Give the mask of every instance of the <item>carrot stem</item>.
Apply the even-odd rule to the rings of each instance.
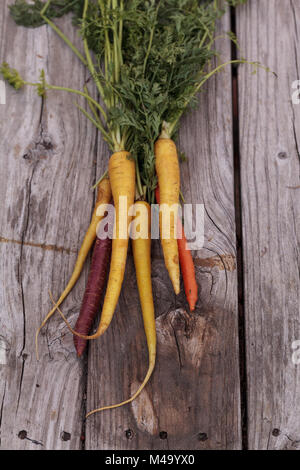
[[[80,52],[74,45],[58,27],[45,15],[46,11],[48,8],[52,0],[48,0],[47,2],[41,11],[40,14],[44,21],[48,23],[48,24],[58,35],[71,49],[80,60],[85,66],[87,65],[87,61],[85,60],[83,56]]]

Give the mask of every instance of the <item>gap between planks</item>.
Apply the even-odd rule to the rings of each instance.
[[[240,382],[241,423],[242,446],[242,450],[248,450],[248,417],[247,394],[247,380],[246,345],[245,311],[244,304],[245,295],[244,294],[244,267],[243,244],[241,193],[241,170],[240,147],[240,132],[238,92],[239,88],[238,77],[238,65],[232,64],[232,112],[233,134],[233,149],[234,171],[234,190],[235,212],[236,238],[237,260],[237,276],[238,298],[238,330],[239,352]],[[236,13],[235,8],[231,7],[231,30],[236,36]],[[236,43],[232,41],[231,52],[232,61],[238,58]]]

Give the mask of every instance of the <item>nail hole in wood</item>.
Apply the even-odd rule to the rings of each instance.
[[[167,432],[163,431],[162,430],[159,434],[160,439],[164,440],[167,439],[168,436]]]
[[[61,439],[64,441],[69,441],[71,438],[71,434],[67,432],[63,431],[61,434]]]
[[[206,442],[204,441],[208,440],[208,437],[206,433],[199,433],[198,436],[198,440],[202,442]]]
[[[278,428],[274,428],[272,432],[272,434],[274,437],[278,437],[280,434],[280,430]]]
[[[18,438],[23,440],[27,438],[27,431],[25,430],[21,430],[18,434]]]

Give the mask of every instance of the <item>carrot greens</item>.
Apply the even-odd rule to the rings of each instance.
[[[41,12],[46,3],[40,0],[35,0],[29,4],[26,0],[16,0],[14,4],[9,7],[10,9],[11,15],[17,24],[28,27],[38,27],[46,23],[46,20],[41,16]],[[72,12],[74,16],[74,23],[83,16],[82,15],[84,0],[52,0],[47,13],[48,19],[60,17],[70,12]]]
[[[125,28],[124,35],[122,82],[117,88],[125,109],[115,108],[111,110],[111,118],[135,129],[133,134],[135,152],[140,158],[142,184],[146,186],[149,201],[154,202],[154,190],[157,184],[155,166],[154,143],[160,135],[171,138],[176,134],[181,116],[189,106],[193,106],[197,102],[196,95],[208,79],[228,64],[246,62],[245,60],[230,61],[224,64],[220,62],[217,66],[212,67],[212,59],[219,56],[215,48],[216,21],[224,14],[224,2],[217,1],[179,0],[136,2],[138,20],[131,23],[130,28]],[[227,1],[228,5],[235,6],[239,3],[245,3],[243,1]]]
[[[35,27],[48,23],[70,47],[88,69],[95,83],[101,99],[101,105],[90,97],[87,90],[73,90],[67,87],[57,86],[44,82],[44,90],[64,90],[80,95],[87,100],[92,110],[91,114],[80,105],[79,109],[101,132],[112,150],[126,150],[132,153],[137,162],[139,192],[146,195],[148,202],[154,202],[154,192],[157,182],[155,168],[154,143],[160,135],[171,138],[176,134],[181,116],[189,106],[195,104],[197,93],[211,76],[227,65],[220,63],[213,69],[211,60],[219,54],[215,48],[216,23],[224,13],[228,7],[235,7],[247,0],[146,0],[50,0],[46,2],[39,0],[29,3],[24,0],[17,0],[10,8],[12,16],[18,24],[30,27]],[[73,23],[81,35],[84,54],[78,50],[52,20],[69,12],[73,13]],[[10,77],[6,63],[1,70],[12,84],[20,88],[23,84],[13,71]],[[35,84],[39,93],[43,93],[43,85]],[[236,63],[247,62],[242,59]]]

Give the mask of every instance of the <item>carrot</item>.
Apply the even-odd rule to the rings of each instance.
[[[80,313],[75,326],[75,331],[85,335],[89,333],[98,310],[101,298],[105,285],[110,260],[112,241],[108,236],[106,239],[99,239],[97,238],[94,246],[89,275],[80,312]],[[82,355],[86,347],[87,341],[75,335],[74,338],[74,344],[79,358]]]
[[[131,398],[118,404],[103,407],[92,411],[87,414],[87,417],[97,412],[110,409],[116,408],[132,402],[142,391],[148,382],[155,367],[156,351],[156,339],[155,318],[151,279],[151,233],[150,229],[151,219],[151,211],[148,203],[140,201],[135,203],[136,215],[131,225],[133,234],[137,234],[138,223],[145,228],[147,223],[148,233],[148,238],[142,238],[132,239],[132,244],[135,267],[144,324],[148,348],[149,362],[149,367],[143,382],[139,388]]]
[[[196,281],[194,264],[191,252],[188,245],[183,227],[180,218],[178,217],[177,227],[179,236],[177,240],[178,245],[179,259],[181,269],[183,278],[186,297],[191,311],[194,311],[195,307],[198,297],[198,286]],[[159,205],[160,201],[159,187],[155,189],[156,200]]]
[[[36,344],[36,355],[38,359],[38,336],[41,330],[54,313],[71,291],[78,279],[81,273],[84,263],[96,237],[97,226],[104,216],[97,215],[97,210],[101,204],[108,204],[111,199],[111,188],[109,178],[104,178],[99,184],[96,204],[93,213],[90,225],[87,231],[80,249],[78,255],[72,275],[65,289],[51,310],[44,319],[37,331],[35,340]]]
[[[135,163],[128,152],[124,151],[120,151],[113,154],[109,161],[109,175],[115,208],[114,237],[112,243],[112,252],[109,276],[107,286],[104,302],[99,325],[95,334],[91,335],[84,335],[72,329],[62,312],[59,310],[61,316],[72,333],[73,334],[85,340],[96,339],[104,333],[110,324],[118,301],[124,276],[127,256],[129,236],[128,231],[131,218],[128,214],[128,210],[134,204],[135,188]],[[122,206],[125,199],[127,207]]]
[[[179,163],[175,144],[170,138],[159,138],[155,144],[155,155],[156,161],[155,165],[160,191],[161,206],[160,211],[160,224],[161,240],[165,263],[176,294],[180,293],[180,275],[178,249],[176,237],[176,225],[179,199],[180,179]],[[163,216],[164,206],[169,209],[174,208],[173,217],[170,218],[170,233],[166,234],[165,227],[166,223]]]
[[[184,287],[187,300],[191,311],[195,311],[195,307],[198,297],[198,287],[195,275],[195,269],[193,260],[192,255],[187,242],[182,224],[178,217],[178,233],[182,233],[182,237],[177,239],[180,265],[182,273],[184,283]]]

